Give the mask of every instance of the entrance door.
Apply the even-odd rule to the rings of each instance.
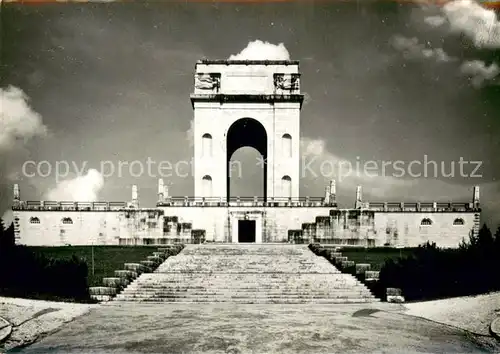
[[[238,220],[238,242],[243,243],[254,243],[256,240],[256,221],[254,220]]]

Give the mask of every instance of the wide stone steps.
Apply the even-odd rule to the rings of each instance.
[[[184,298],[176,298],[164,297],[162,298],[128,298],[126,299],[116,298],[115,301],[122,302],[143,302],[154,303],[158,302],[175,303],[222,303],[257,304],[335,304],[358,303],[368,303],[379,302],[379,299],[371,298],[339,298],[317,299],[307,299],[303,298],[293,299],[286,298],[266,299],[254,299],[222,298],[218,297],[205,299],[201,298],[194,299]]]
[[[324,258],[316,256],[306,246],[288,245],[241,245],[189,245],[180,253],[164,261],[154,273],[144,273],[122,291],[114,300],[119,301],[164,302],[206,302],[261,303],[265,304],[278,303],[296,304],[303,303],[324,303],[322,304],[369,302],[378,301],[367,288],[354,277],[348,274],[343,274]]]

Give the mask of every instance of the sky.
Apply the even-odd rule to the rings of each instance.
[[[493,227],[500,223],[500,24],[496,13],[468,0],[457,0],[442,6],[361,0],[357,2],[214,3],[204,2],[78,3],[3,4],[0,79],[2,98],[0,129],[0,215],[11,207],[13,183],[19,183],[22,200],[96,200],[123,201],[131,199],[131,184],[138,184],[141,206],[155,206],[158,171],[140,173],[140,165],[147,170],[147,161],[190,162],[193,152],[191,127],[193,115],[189,95],[193,90],[194,65],[198,59],[287,59],[300,60],[301,88],[305,96],[301,117],[301,196],[322,196],[329,179],[336,178],[339,204],[344,207],[354,206],[356,185],[362,185],[364,201],[410,201],[470,202],[474,185],[480,185],[483,220]],[[231,181],[232,196],[262,195],[263,183],[255,149],[243,148],[232,157],[242,168]],[[171,176],[163,176],[172,196],[192,195],[194,183],[185,165]],[[424,161],[437,161],[437,174],[431,164],[425,174]],[[404,171],[396,170],[394,162],[399,161]],[[368,162],[371,166],[368,173],[361,167]],[[119,161],[129,162],[120,172]],[[468,162],[460,172],[459,160]],[[382,162],[388,162],[386,171],[381,171]],[[354,168],[347,177],[348,163]]]

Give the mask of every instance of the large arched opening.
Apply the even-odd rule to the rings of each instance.
[[[254,162],[258,166],[261,161],[261,165],[263,177],[263,197],[265,202],[267,199],[267,134],[263,125],[258,121],[252,118],[241,118],[233,123],[228,130],[226,139],[227,143],[227,157],[226,161],[227,181],[227,189],[226,193],[228,200],[230,200],[231,194],[231,181],[232,173],[234,176],[234,169],[232,165],[231,159],[234,153],[239,149],[245,147],[249,147],[254,149],[260,154],[261,160]]]

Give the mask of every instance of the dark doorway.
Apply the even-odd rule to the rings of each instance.
[[[256,221],[254,220],[238,220],[238,242],[243,243],[254,243],[256,240]]]

